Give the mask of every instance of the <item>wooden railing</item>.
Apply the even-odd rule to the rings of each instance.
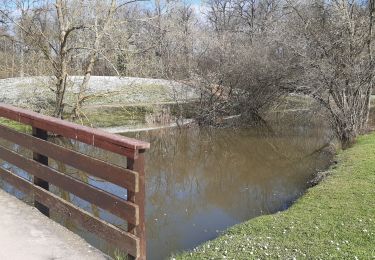
[[[34,197],[34,205],[47,216],[52,211],[93,233],[107,241],[112,245],[126,252],[131,256],[137,259],[146,259],[145,205],[144,151],[150,147],[149,143],[104,132],[33,112],[0,103],[0,116],[32,127],[32,135],[19,132],[0,124],[0,138],[21,146],[33,152],[33,158],[29,158],[5,147],[0,144],[0,159],[25,171],[33,176],[33,183],[0,166],[0,178],[19,189],[27,193],[32,193]],[[120,167],[104,161],[58,145],[48,141],[49,133],[76,140],[126,157],[127,163],[127,168]],[[52,184],[93,204],[127,221],[127,230],[123,230],[101,219],[63,199],[49,191],[49,184]],[[48,166],[48,158],[55,160],[89,174],[127,189],[127,200],[100,189]]]

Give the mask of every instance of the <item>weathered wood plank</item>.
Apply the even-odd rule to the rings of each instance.
[[[129,158],[127,160],[127,167],[138,172],[139,176],[139,192],[135,193],[128,190],[128,200],[139,205],[139,225],[135,226],[130,224],[128,226],[128,232],[134,234],[140,238],[140,257],[136,260],[146,260],[146,253],[147,249],[146,240],[145,212],[146,202],[145,179],[145,158],[144,156],[145,150],[140,150],[139,155],[137,159],[133,159]]]
[[[33,151],[39,154],[47,156],[55,160],[71,166],[79,170],[81,170],[91,175],[110,182],[135,192],[138,192],[138,174],[137,172],[122,168],[88,156],[83,154],[43,140],[34,137],[27,134],[21,133],[1,125],[0,126],[0,138],[2,138],[17,144]]]
[[[147,149],[151,146],[149,143],[130,138],[125,137],[108,133],[104,131],[83,126],[37,113],[4,104],[0,104],[0,116],[25,124],[51,132],[66,137],[80,141],[93,146],[97,147],[132,158],[137,158],[139,149]]]
[[[57,213],[61,216],[67,218],[77,225],[78,225],[106,240],[113,245],[127,252],[131,255],[138,258],[140,256],[139,243],[140,243],[139,238],[112,225],[82,210],[71,203],[67,202],[50,192],[38,187],[7,170],[0,168],[0,178],[26,193],[33,193],[36,199],[45,205],[49,207],[49,209]]]
[[[126,220],[130,223],[135,225],[139,225],[139,207],[134,203],[127,201],[107,192],[92,186],[70,176],[64,174],[54,169],[27,158],[0,145],[0,158],[20,168],[33,175],[67,191],[85,200],[98,206],[103,209],[108,211]]]

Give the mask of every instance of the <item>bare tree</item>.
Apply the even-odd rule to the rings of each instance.
[[[85,26],[91,30],[93,35],[91,41],[91,46],[86,47],[88,50],[87,58],[88,62],[84,67],[84,77],[82,83],[80,84],[76,102],[74,106],[73,111],[74,117],[80,116],[80,110],[85,100],[91,96],[87,94],[88,84],[95,64],[98,58],[98,55],[103,55],[105,58],[105,47],[103,47],[103,40],[105,39],[106,35],[110,34],[112,29],[113,29],[115,20],[114,20],[117,9],[120,7],[116,0],[111,0],[109,7],[104,6],[98,3],[97,3],[94,14],[93,23],[90,27]],[[83,49],[84,47],[79,46],[75,49]],[[106,14],[100,15],[103,9]]]
[[[204,123],[220,122],[220,118],[231,115],[238,115],[245,122],[262,122],[261,113],[267,110],[283,93],[284,80],[288,75],[284,59],[278,53],[278,44],[275,37],[274,25],[280,12],[277,7],[272,8],[274,1],[249,1],[215,0],[209,2],[209,9],[207,16],[209,27],[199,42],[200,52],[198,53],[196,74],[197,80],[194,84],[200,86],[202,91],[198,120]]]
[[[290,12],[289,19],[285,26],[287,33],[283,35],[283,43],[294,55],[294,63],[292,67],[297,73],[296,82],[291,85],[295,92],[309,95],[319,102],[330,114],[332,124],[344,148],[350,146],[358,134],[366,128],[369,112],[369,102],[373,87],[374,67],[374,61],[372,56],[373,36],[372,30],[374,10],[373,1],[369,1],[368,5],[364,5],[360,2],[354,1],[316,1],[311,4],[288,1],[288,8]]]
[[[107,1],[75,1],[57,0],[53,3],[50,1],[34,0],[36,1],[24,0],[11,0],[3,4],[9,9],[1,9],[0,13],[5,17],[7,22],[12,24],[22,35],[23,44],[40,53],[44,59],[49,64],[51,71],[55,78],[55,82],[54,87],[50,89],[55,93],[55,101],[53,115],[56,117],[62,117],[64,112],[65,102],[64,104],[66,90],[69,82],[68,77],[71,71],[77,72],[77,67],[74,68],[74,64],[79,63],[84,76],[79,88],[76,101],[73,107],[73,113],[77,116],[83,103],[87,98],[87,89],[91,74],[99,56],[110,62],[110,60],[105,57],[106,47],[113,49],[115,44],[109,45],[106,41],[110,41],[111,30],[114,30],[114,22],[121,23],[124,21],[115,21],[115,16],[118,10],[126,5],[129,2],[120,2],[115,0]],[[122,48],[117,45],[116,48]]]
[[[51,67],[56,80],[55,87],[50,89],[55,93],[55,107],[53,115],[57,117],[62,117],[64,105],[63,102],[67,84],[68,73],[69,53],[68,46],[70,35],[76,31],[83,28],[84,25],[72,23],[68,16],[66,2],[61,0],[56,0],[54,8],[57,14],[52,13],[53,7],[48,1],[35,1],[31,3],[28,1],[10,1],[10,8],[9,13],[2,12],[9,22],[15,25],[24,35],[25,44],[28,45],[42,53],[44,59],[48,62]],[[22,14],[18,18],[18,13]],[[14,15],[11,14],[13,11]]]

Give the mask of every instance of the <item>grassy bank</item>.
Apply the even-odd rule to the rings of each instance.
[[[259,217],[233,227],[220,237],[202,245],[192,252],[187,252],[174,257],[178,259],[311,259],[375,259],[375,133],[359,137],[356,145],[352,148],[342,152],[338,156],[339,165],[331,170],[331,174],[318,185],[312,188],[288,210],[277,214]]]
[[[82,123],[87,126],[98,127],[110,127],[117,126],[132,125],[136,123],[144,123],[146,115],[153,112],[153,107],[131,107],[123,108],[119,107],[117,108],[103,108],[92,110],[88,110],[84,112],[86,117],[82,117],[82,121],[79,120],[75,123]]]
[[[15,121],[4,118],[0,118],[0,125],[6,126],[15,130],[25,133],[30,133],[32,132],[32,128],[30,126],[20,123],[19,123]]]

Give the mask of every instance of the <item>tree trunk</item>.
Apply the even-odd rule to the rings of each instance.
[[[21,43],[20,45],[20,73],[19,75],[22,79],[24,76],[24,66],[25,62],[24,51],[24,47]],[[21,39],[23,39],[23,33],[21,29]]]
[[[93,50],[90,54],[88,63],[85,69],[85,73],[84,78],[79,88],[79,91],[75,105],[72,112],[74,120],[80,116],[80,110],[84,102],[87,97],[88,84],[92,74],[92,71],[97,60],[97,55],[98,55],[102,39],[113,21],[113,16],[115,12],[116,8],[116,1],[112,0],[111,5],[104,23],[103,30],[99,31],[98,21],[95,19],[95,38],[93,46]]]
[[[371,82],[369,87],[368,88],[366,95],[365,103],[363,107],[361,122],[361,128],[362,132],[364,129],[365,131],[368,126],[369,116],[370,116],[371,102],[370,103],[371,98],[372,90],[373,92],[372,82]]]
[[[64,110],[64,99],[68,75],[65,69],[65,71],[61,76],[57,77],[58,80],[56,86],[56,96],[55,94],[56,100],[55,109],[53,115],[53,116],[58,118],[62,118]]]

